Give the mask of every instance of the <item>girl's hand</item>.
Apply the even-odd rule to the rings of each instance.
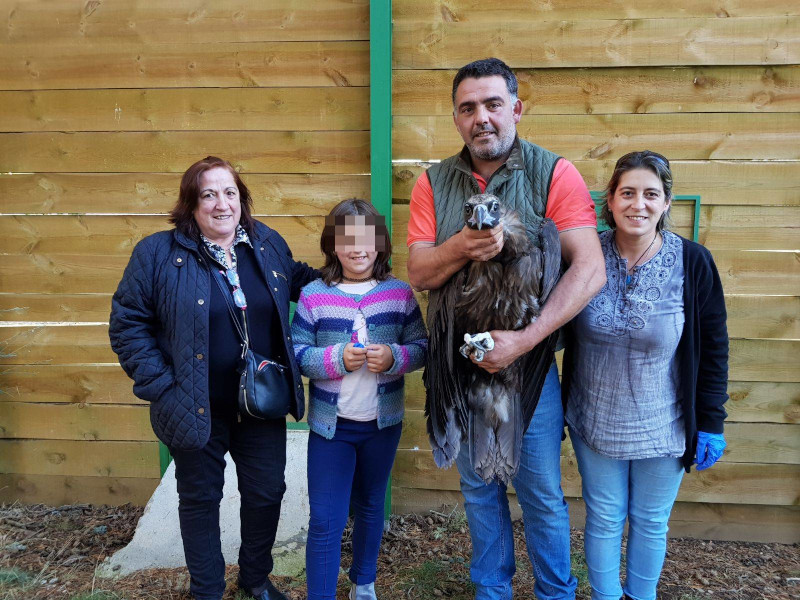
[[[372,344],[366,347],[366,357],[367,367],[370,372],[377,373],[385,372],[391,368],[394,363],[394,358],[389,346],[381,344]]]
[[[354,347],[354,343],[348,343],[345,347],[343,353],[343,360],[345,368],[349,373],[360,369],[367,360],[367,349],[362,347],[360,348]]]

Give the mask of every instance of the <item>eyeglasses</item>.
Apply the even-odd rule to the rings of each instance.
[[[232,269],[226,269],[225,274],[228,283],[233,287],[232,293],[235,305],[242,309],[247,309],[246,299],[240,284],[240,280],[237,272]]]

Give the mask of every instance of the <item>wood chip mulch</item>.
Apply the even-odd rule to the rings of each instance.
[[[96,578],[95,567],[130,540],[143,509],[130,506],[115,507],[80,505],[52,507],[42,505],[26,506],[16,505],[0,506],[0,600],[190,600],[186,569],[159,569],[144,571],[116,580]],[[670,540],[658,597],[664,600],[785,600],[800,598],[800,545],[766,544],[743,542],[713,542],[685,538]],[[469,577],[470,542],[464,514],[453,508],[420,515],[392,516],[390,530],[385,534],[379,559],[377,593],[382,600],[449,598],[459,600],[472,600],[474,593]],[[521,522],[515,523],[517,571],[514,582],[517,597],[533,598],[533,578],[526,554]],[[578,599],[590,598],[582,552],[584,534],[579,529],[572,532],[573,571],[580,581]],[[305,579],[274,577],[274,582],[293,600],[306,600]],[[350,529],[345,531],[338,600],[346,600],[349,587],[345,573],[351,557]],[[228,567],[226,600],[245,600],[245,596],[235,589],[237,567]]]

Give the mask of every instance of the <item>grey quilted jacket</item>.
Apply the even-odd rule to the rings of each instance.
[[[136,396],[151,403],[150,416],[154,432],[170,449],[200,449],[207,443],[210,432],[210,416],[208,382],[209,302],[212,282],[207,258],[199,252],[199,243],[174,229],[147,236],[137,244],[112,301],[109,332],[112,347],[125,371],[134,381],[133,391]],[[295,390],[290,412],[298,421],[304,414],[304,395],[300,372],[295,362],[289,323],[289,301],[298,299],[302,286],[318,277],[318,272],[304,263],[294,261],[285,240],[275,231],[257,221],[251,239],[258,261],[279,314],[285,349],[283,354],[289,358]]]

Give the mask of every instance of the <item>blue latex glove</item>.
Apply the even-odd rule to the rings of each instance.
[[[698,431],[697,447],[695,461],[698,471],[704,470],[712,466],[721,457],[726,446],[726,442],[723,434],[719,433],[710,433]]]

